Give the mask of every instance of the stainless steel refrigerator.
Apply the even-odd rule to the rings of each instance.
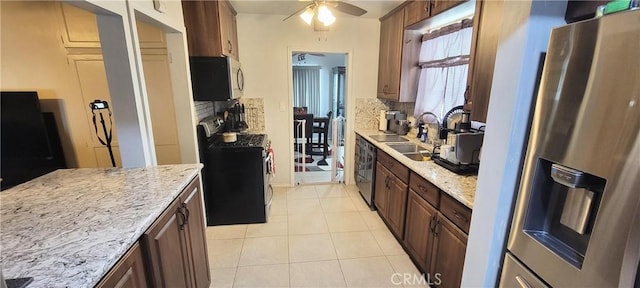
[[[500,287],[638,287],[638,267],[640,256],[640,17],[640,10],[632,10],[604,16],[600,18],[576,23],[553,29],[542,74],[516,206],[500,281]]]

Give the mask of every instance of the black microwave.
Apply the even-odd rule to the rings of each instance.
[[[232,58],[228,57],[214,57],[192,56],[190,59],[190,67],[193,95],[194,101],[223,101],[242,97],[244,86],[244,76],[239,62]]]

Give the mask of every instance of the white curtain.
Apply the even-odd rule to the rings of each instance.
[[[471,20],[464,20],[463,22],[457,23],[425,35],[421,47],[419,61],[422,66],[418,86],[418,91],[414,114],[418,115],[427,111],[436,114],[441,119],[447,111],[456,106],[464,104],[464,96],[467,84],[468,63],[471,45],[472,27],[467,27]]]
[[[293,87],[294,107],[307,107],[307,112],[318,116],[321,112],[320,79],[320,67],[316,66],[293,66]]]

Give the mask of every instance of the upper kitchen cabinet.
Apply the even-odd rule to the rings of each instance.
[[[431,1],[427,0],[419,0],[415,1],[407,1],[404,10],[404,26],[406,27],[421,21],[429,17],[431,9]]]
[[[190,56],[226,56],[239,60],[237,33],[236,11],[228,1],[220,1],[183,1],[182,3],[185,25],[187,33],[188,47]]]
[[[414,102],[416,98],[417,86],[417,80],[419,76],[419,72],[418,59],[421,39],[421,35],[417,31],[409,30],[404,30],[405,22],[405,12],[406,6],[398,9],[395,9],[380,19],[381,25],[378,81],[377,94],[378,98],[400,102]]]
[[[430,15],[432,16],[438,14],[451,8],[467,1],[468,0],[430,0],[431,8]]]
[[[405,20],[404,21],[404,26],[407,27],[417,23],[430,17],[438,14],[449,9],[469,0],[410,0],[405,2],[404,13]]]
[[[469,73],[467,78],[468,88],[465,106],[465,110],[471,111],[471,119],[475,121],[486,122],[486,118],[487,114],[492,82],[498,42],[503,19],[503,1],[477,1],[473,27],[472,45],[471,49]]]

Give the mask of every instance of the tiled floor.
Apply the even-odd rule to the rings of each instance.
[[[370,211],[354,186],[328,185],[299,186],[294,188],[275,188],[273,202],[269,222],[265,224],[219,226],[207,228],[208,248],[212,280],[212,287],[403,287],[402,278],[406,274],[420,276],[418,271],[376,212]]]

